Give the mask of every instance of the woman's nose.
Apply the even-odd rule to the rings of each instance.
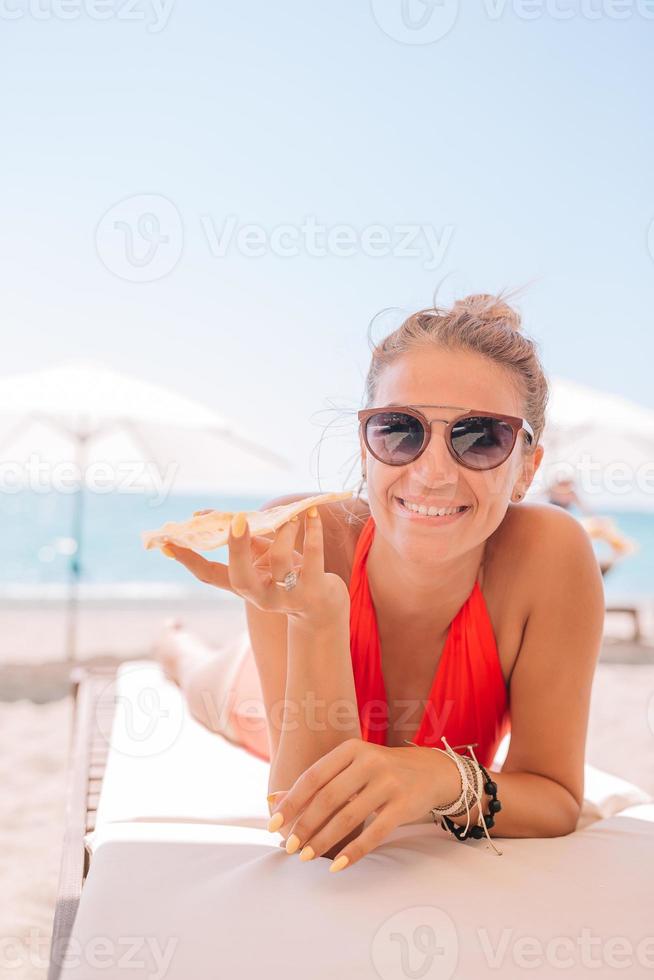
[[[457,463],[452,457],[446,444],[444,436],[444,426],[435,420],[432,424],[432,433],[430,441],[424,451],[412,465],[414,471],[425,487],[436,487],[444,483],[456,486],[459,480],[459,473]]]

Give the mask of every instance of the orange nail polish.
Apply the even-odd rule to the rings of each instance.
[[[330,872],[337,872],[344,868],[349,862],[349,858],[345,855],[341,855],[341,856],[334,860],[329,869]]]
[[[283,814],[279,811],[273,816],[272,816],[267,826],[267,830],[270,832],[273,832],[277,830],[283,825],[284,821]]]
[[[247,525],[247,518],[243,512],[240,512],[234,516],[231,523],[231,529],[233,537],[238,538],[244,535]]]

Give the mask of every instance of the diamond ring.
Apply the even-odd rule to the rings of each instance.
[[[274,584],[285,589],[287,591],[289,591],[296,587],[298,579],[297,573],[293,570],[290,570],[286,575],[283,581],[275,581]]]

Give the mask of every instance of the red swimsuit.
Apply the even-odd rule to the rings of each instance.
[[[476,757],[487,768],[491,766],[499,743],[510,727],[508,697],[491,623],[480,586],[476,580],[472,592],[451,623],[418,732],[407,731],[405,737],[417,744],[445,749],[441,735],[461,754],[471,755],[464,745],[473,742]],[[361,532],[356,546],[350,582],[350,644],[357,701],[363,739],[385,746],[388,723],[388,707],[381,665],[381,654],[376,615],[367,580],[366,561],[374,535],[375,527],[372,515]],[[240,664],[233,687],[234,707],[230,717],[230,737],[249,752],[266,761],[271,759],[264,704],[256,665],[247,628],[238,639]],[[411,670],[411,650],[406,650],[406,669]],[[258,713],[252,710],[258,704]]]
[[[453,747],[473,742],[476,757],[487,769],[491,765],[500,741],[510,729],[509,698],[500,663],[492,626],[480,586],[477,580],[472,591],[450,625],[445,645],[436,671],[422,719],[417,732],[407,731],[405,737],[414,743],[445,749],[441,736]],[[366,562],[375,532],[374,519],[370,516],[360,535],[356,546],[349,589],[351,602],[350,619],[351,654],[362,736],[367,741],[385,746],[388,724],[388,706],[381,664],[381,654],[376,615],[368,584]],[[407,671],[411,664],[411,650],[406,650]],[[458,747],[459,754],[470,755],[469,750]]]

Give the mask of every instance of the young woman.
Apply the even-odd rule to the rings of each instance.
[[[574,831],[582,803],[585,745],[591,688],[603,630],[604,598],[600,571],[587,533],[569,513],[548,504],[520,504],[540,463],[548,388],[534,342],[521,334],[518,314],[498,297],[470,296],[447,310],[433,308],[414,314],[374,349],[366,385],[366,409],[359,413],[362,474],[368,497],[325,506],[281,527],[271,541],[251,537],[239,514],[229,536],[229,568],[172,545],[169,552],[199,578],[244,597],[249,633],[223,654],[207,650],[195,636],[175,627],[162,638],[158,652],[168,674],[180,684],[197,719],[270,762],[270,789],[283,792],[276,802],[281,816],[269,826],[287,836],[289,854],[303,845],[302,858],[339,856],[336,871],[363,858],[398,825],[427,818],[431,808],[448,806],[462,791],[463,778],[444,744],[490,767],[503,734],[512,732],[502,771],[489,773],[501,802],[491,833],[500,837],[556,837]],[[264,725],[252,726],[252,697],[263,702]],[[479,817],[478,805],[452,821],[461,828]],[[296,587],[284,589],[285,576],[295,569]],[[265,506],[302,499],[302,494],[275,499]],[[226,692],[232,694],[228,718],[224,711]]]

